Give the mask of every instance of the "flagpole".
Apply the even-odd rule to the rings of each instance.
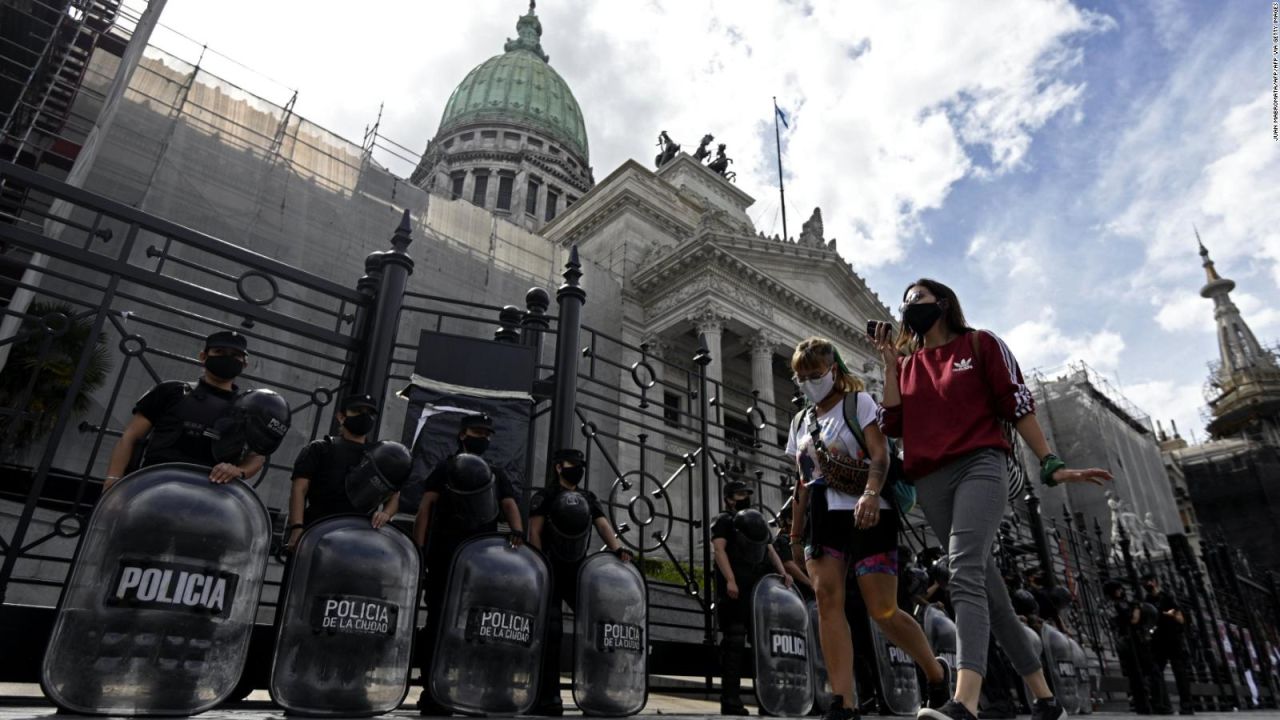
[[[783,240],[789,240],[787,229],[785,197],[785,193],[780,142],[780,133],[778,125],[778,119],[779,113],[776,101],[776,96],[774,96],[773,101],[774,110],[775,138],[777,152],[778,166],[778,175],[783,231]]]

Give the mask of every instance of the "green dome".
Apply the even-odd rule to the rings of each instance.
[[[517,27],[519,38],[507,42],[505,53],[491,58],[473,69],[452,93],[441,119],[438,136],[464,125],[503,122],[527,126],[563,144],[586,161],[588,157],[588,144],[584,120],[579,105],[563,78],[549,65],[540,45],[541,25],[532,11],[520,18]]]

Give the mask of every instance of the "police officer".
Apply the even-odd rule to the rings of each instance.
[[[1159,613],[1151,641],[1153,666],[1157,677],[1163,677],[1165,665],[1172,665],[1179,698],[1180,715],[1194,715],[1194,701],[1191,691],[1184,640],[1186,618],[1172,594],[1162,590],[1154,573],[1146,573],[1141,580],[1146,593],[1145,601],[1156,608]],[[1156,710],[1163,713],[1172,711],[1166,692],[1160,695],[1160,705]]]
[[[497,530],[497,519],[487,512],[481,513],[490,517],[475,517],[479,508],[493,506],[474,501],[481,497],[494,499],[511,531],[513,543],[523,542],[524,528],[514,488],[508,475],[499,468],[494,468],[480,458],[489,448],[494,432],[493,420],[486,413],[464,415],[460,422],[455,453],[437,464],[423,482],[424,493],[415,518],[413,533],[414,541],[423,552],[425,573],[424,592],[428,615],[421,642],[417,643],[424,688],[417,705],[421,715],[448,715],[452,713],[430,696],[429,681],[434,650],[445,599],[449,569],[458,547],[467,539]],[[472,494],[467,502],[457,491],[463,487]]]
[[[538,700],[530,714],[559,717],[563,712],[560,690],[559,658],[562,639],[562,600],[576,611],[578,568],[586,556],[592,528],[596,531],[609,549],[627,562],[631,562],[631,554],[623,545],[594,493],[578,488],[588,471],[583,451],[570,448],[553,452],[552,460],[557,483],[551,487],[537,491],[531,500],[529,541],[547,556],[553,575],[553,585],[544,644],[542,679]]]
[[[340,434],[315,440],[302,449],[294,463],[289,509],[288,550],[295,550],[304,525],[332,515],[358,512],[349,499],[345,485],[347,473],[362,461],[368,448],[367,437],[374,429],[377,418],[377,404],[370,394],[355,394],[344,397],[335,413]],[[372,515],[372,527],[378,528],[386,524],[398,511],[399,496],[397,491]]]
[[[254,476],[264,464],[264,456],[249,452],[240,463],[218,462],[213,451],[213,427],[218,420],[228,415],[240,390],[233,382],[247,366],[247,343],[244,336],[234,331],[220,331],[207,336],[204,348],[197,357],[204,367],[204,375],[194,384],[182,381],[166,381],[155,386],[138,401],[133,410],[133,416],[111,454],[103,491],[109,490],[135,464],[140,467],[173,462],[188,463],[210,467],[210,482],[225,483]],[[140,461],[133,463],[137,450],[142,450]]]
[[[1118,641],[1117,650],[1123,672],[1129,682],[1130,696],[1134,711],[1139,714],[1152,714],[1160,696],[1159,684],[1163,680],[1156,677],[1151,659],[1148,637],[1148,625],[1154,621],[1156,611],[1151,606],[1130,599],[1122,582],[1113,578],[1104,583],[1103,592],[1111,604],[1110,624]]]
[[[811,581],[807,574],[806,569],[797,563],[792,556],[789,539],[792,520],[793,495],[788,497],[779,511],[776,521],[778,532],[773,542],[773,549],[782,562],[786,572],[794,581],[797,588],[805,599],[809,600],[814,598],[814,593]]]
[[[770,542],[767,524],[764,528],[765,557],[756,562],[745,550],[759,539],[746,534],[760,531],[743,524],[750,515],[738,514],[750,509],[753,490],[742,480],[729,480],[723,487],[725,510],[713,520],[711,530],[715,567],[716,599],[715,606],[723,637],[721,643],[722,684],[720,714],[740,716],[750,715],[741,700],[741,677],[748,629],[752,623],[751,599],[755,584],[767,573],[775,572],[782,576],[787,587],[792,587],[793,581]]]

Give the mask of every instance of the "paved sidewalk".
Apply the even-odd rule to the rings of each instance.
[[[35,718],[53,718],[56,709],[48,704],[40,694],[38,686],[4,684],[0,682],[0,696],[7,699],[6,704],[0,704],[0,720],[27,720]],[[669,695],[652,694],[641,716],[660,716],[674,720],[692,720],[696,718],[720,718],[718,702]],[[269,700],[266,692],[259,691],[250,696],[251,707],[233,709],[221,708],[195,716],[204,720],[285,720],[286,716],[280,709],[266,706]],[[1280,720],[1280,710],[1257,710],[1231,713],[1197,713],[1196,720]],[[413,703],[417,695],[417,688],[413,688],[403,708],[379,717],[390,718],[419,718]],[[1093,715],[1101,720],[1124,717],[1139,717],[1131,713],[1101,712]],[[563,697],[567,708],[573,707],[570,692],[564,692]],[[566,712],[566,717],[582,717],[578,712]],[[59,717],[77,717],[63,714]]]

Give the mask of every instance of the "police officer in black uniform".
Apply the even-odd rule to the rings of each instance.
[[[1104,595],[1111,602],[1110,624],[1118,642],[1117,650],[1122,670],[1128,681],[1130,690],[1129,694],[1135,712],[1143,715],[1152,714],[1159,702],[1161,678],[1156,678],[1150,652],[1149,635],[1150,625],[1155,621],[1155,609],[1148,604],[1129,598],[1122,581],[1112,579],[1105,582],[1103,586]]]
[[[746,527],[743,522],[750,514],[738,515],[751,508],[752,489],[742,480],[729,480],[722,489],[726,509],[713,520],[711,530],[715,569],[716,597],[715,607],[722,634],[721,648],[722,682],[720,714],[740,716],[750,715],[741,700],[741,679],[746,639],[752,624],[751,599],[755,584],[766,574],[775,572],[782,576],[786,585],[791,588],[793,581],[770,542],[767,524],[764,528],[766,555],[756,563],[744,555],[744,548],[755,541],[746,534],[760,531],[756,528]]]
[[[335,414],[339,427],[339,434],[313,441],[301,450],[294,465],[289,507],[288,548],[294,550],[305,524],[333,515],[358,512],[349,499],[345,485],[347,473],[362,461],[368,448],[367,437],[374,429],[377,421],[377,404],[370,394],[354,394],[343,398]],[[397,491],[372,515],[372,527],[378,528],[386,524],[398,512],[399,496]]]
[[[1184,639],[1186,617],[1173,595],[1161,589],[1155,573],[1146,573],[1141,580],[1146,593],[1145,601],[1156,609],[1159,614],[1151,640],[1151,648],[1154,672],[1158,678],[1163,678],[1164,667],[1171,664],[1178,692],[1180,715],[1194,715],[1194,699],[1192,695]],[[1166,713],[1173,711],[1166,692],[1162,692],[1157,712]],[[1165,689],[1162,681],[1161,690]]]
[[[552,571],[553,583],[543,650],[543,666],[538,699],[530,714],[548,716],[563,715],[563,705],[560,695],[560,650],[562,642],[562,601],[576,611],[578,569],[587,552],[593,527],[609,549],[629,563],[632,555],[624,547],[597,498],[591,491],[579,488],[587,470],[584,452],[570,448],[556,451],[551,458],[558,484],[535,492],[530,505],[530,543],[545,553]]]
[[[173,462],[189,463],[210,467],[210,482],[223,483],[254,476],[264,464],[264,456],[249,452],[239,464],[217,461],[213,451],[213,427],[218,420],[228,416],[240,389],[232,382],[247,366],[247,342],[244,336],[234,331],[220,331],[207,336],[204,348],[197,357],[206,370],[195,384],[183,381],[166,381],[155,386],[138,401],[133,410],[133,416],[111,454],[103,491],[109,490],[135,463],[140,467]],[[133,463],[138,450],[142,450],[140,462]]]
[[[790,531],[792,524],[792,506],[793,496],[789,496],[778,512],[776,523],[778,530],[773,542],[773,549],[780,559],[786,572],[793,580],[797,588],[806,601],[815,597],[811,581],[805,568],[794,561],[790,547]]]
[[[417,704],[421,715],[448,715],[452,712],[431,698],[429,687],[432,661],[444,603],[449,570],[458,547],[467,539],[497,530],[497,517],[476,518],[471,516],[480,505],[465,501],[455,491],[464,487],[476,499],[491,482],[501,514],[510,528],[513,542],[523,542],[524,527],[512,482],[506,473],[481,461],[480,456],[487,451],[494,433],[493,420],[486,414],[469,414],[460,421],[456,452],[437,464],[423,482],[424,493],[415,517],[413,539],[424,555],[424,593],[428,616],[415,652],[418,656],[424,687]]]

